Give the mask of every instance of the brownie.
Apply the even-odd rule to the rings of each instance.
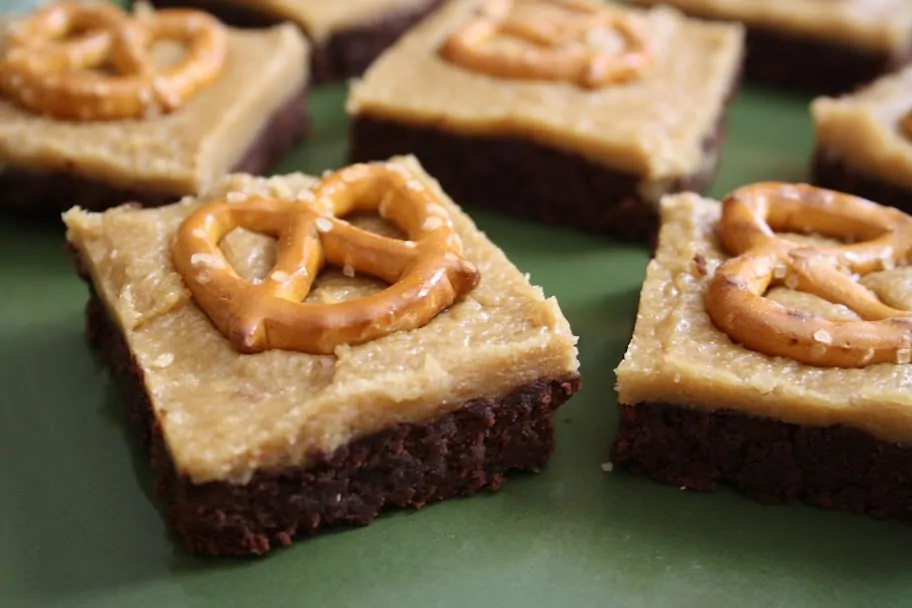
[[[632,0],[633,5],[647,6],[668,5],[700,19],[738,21],[746,27],[745,77],[754,83],[797,91],[813,95],[837,94],[850,91],[900,67],[912,60],[912,12],[903,0],[893,0],[894,6],[877,5],[866,7],[863,2],[844,3],[820,2],[818,7],[785,3],[774,5],[763,0],[746,1],[738,0]]]
[[[478,73],[446,59],[439,51],[484,2],[477,0],[456,0],[417,27],[386,52],[349,92],[349,159],[355,163],[403,153],[414,153],[461,205],[507,213],[520,218],[648,243],[656,236],[658,199],[669,192],[706,189],[715,176],[724,137],[726,108],[738,89],[742,41],[740,26],[703,23],[664,9],[644,11],[593,4],[591,11],[619,11],[619,18],[632,20],[647,38],[654,32],[655,64],[630,81],[588,90],[567,82],[530,78],[511,78]],[[667,108],[672,96],[692,94],[698,86],[701,101]],[[677,111],[690,113],[686,119],[676,115]]]
[[[833,158],[822,150],[817,150],[813,156],[811,168],[811,178],[814,184],[841,192],[851,193],[882,204],[898,208],[908,213],[912,213],[912,188],[907,188],[861,171],[856,170],[837,158]]]
[[[351,26],[332,32],[327,39],[314,46],[311,62],[311,71],[314,84],[320,84],[341,81],[361,75],[374,60],[378,56],[404,33],[447,0],[426,0],[412,6],[392,11],[364,23]],[[277,24],[282,20],[248,5],[227,0],[151,0],[153,5],[159,7],[171,7],[186,6],[206,10],[228,24],[238,27],[257,28]]]
[[[745,219],[743,212],[752,195],[741,189],[721,203],[689,193],[664,198],[661,207],[661,230],[655,255],[648,265],[631,342],[616,372],[620,423],[611,450],[611,462],[621,470],[685,488],[707,492],[724,483],[762,503],[805,502],[823,507],[910,521],[912,495],[907,484],[912,470],[912,426],[905,415],[912,403],[907,387],[912,371],[908,355],[912,332],[907,323],[879,323],[876,332],[891,327],[890,345],[868,350],[867,326],[848,337],[839,331],[852,321],[867,325],[847,302],[833,302],[799,290],[791,260],[814,258],[813,247],[833,247],[832,242],[814,233],[826,217],[838,237],[828,214],[810,209],[832,198],[808,185],[785,184],[779,201],[769,185],[755,195],[768,197],[770,224]],[[792,258],[779,258],[760,297],[778,305],[760,321],[755,318],[761,304],[748,301],[738,308],[731,290],[740,290],[743,282],[724,264],[739,252],[728,249],[741,233],[745,242],[754,242],[758,230],[806,233]],[[912,275],[891,256],[878,267],[861,272],[854,279],[882,302],[902,310],[912,310]],[[778,338],[767,341],[741,331],[759,324]],[[851,255],[833,262],[838,270],[853,271]],[[856,213],[850,199],[829,213]],[[890,221],[912,223],[912,218],[898,218],[890,212]],[[804,198],[808,209],[788,207]],[[902,243],[886,253],[898,257]]]
[[[37,173],[13,168],[0,169],[0,207],[17,213],[47,215],[64,212],[74,204],[88,210],[101,210],[132,201],[145,206],[158,206],[174,202],[180,195],[121,189],[97,180],[86,178],[70,172]],[[309,112],[307,105],[309,87],[305,86],[301,91],[277,110],[263,127],[260,133],[247,149],[233,171],[260,174],[266,173],[281,161],[288,152],[308,135],[310,127]]]
[[[90,286],[87,334],[101,352],[123,392],[127,411],[149,449],[168,510],[168,523],[194,552],[222,555],[258,554],[336,525],[367,525],[386,507],[419,507],[435,501],[499,487],[509,471],[538,471],[554,449],[551,415],[580,387],[577,341],[554,299],[545,297],[464,214],[410,156],[366,166],[349,167],[318,179],[298,173],[267,178],[238,174],[224,177],[210,193],[172,205],[150,208],[126,205],[97,214],[74,207],[63,216],[79,274]],[[281,245],[262,233],[230,229],[209,254],[186,246],[187,239],[200,239],[207,223],[199,213],[256,206],[261,220],[267,212],[264,199],[275,201],[277,211],[293,223],[294,206],[307,215],[319,204],[318,233],[333,231],[352,241],[359,230],[375,233],[367,269],[356,251],[326,252],[329,266],[317,272],[306,293],[286,297],[294,310],[332,315],[332,328],[306,345],[297,339],[317,333],[309,317],[289,325],[271,324],[259,343],[234,330],[279,302],[261,300],[249,309],[221,310],[222,298],[208,299],[208,286],[218,287],[229,266],[240,279],[267,290],[291,275],[276,269],[276,259],[289,259]],[[358,300],[371,297],[380,315],[388,314],[382,299],[398,289],[373,278],[378,252],[407,237],[406,252],[414,250],[432,285],[432,315],[416,322],[392,318],[389,325],[365,319]],[[348,215],[345,207],[331,207],[319,188],[362,187],[366,179],[376,187],[413,191],[415,216],[372,189],[361,213]],[[342,301],[356,324],[370,322],[372,334],[359,338],[331,304]],[[445,265],[443,274],[433,269],[425,255],[436,255]]]

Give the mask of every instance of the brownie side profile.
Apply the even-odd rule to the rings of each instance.
[[[554,449],[553,413],[580,388],[580,375],[526,384],[501,399],[475,399],[436,419],[420,424],[402,424],[350,443],[329,454],[312,454],[311,466],[257,472],[246,485],[217,482],[195,485],[176,471],[152,409],[141,370],[131,354],[122,334],[93,290],[86,308],[86,333],[91,344],[99,350],[121,392],[127,418],[149,452],[156,479],[156,494],[167,503],[167,523],[192,553],[225,556],[257,555],[293,542],[294,538],[310,536],[330,527],[368,525],[386,508],[418,508],[444,499],[499,489],[511,471],[537,472],[545,465]],[[85,270],[77,257],[77,271],[88,281]]]
[[[761,504],[779,504],[801,502],[827,509],[842,510],[877,518],[912,522],[912,451],[908,447],[883,441],[866,432],[845,426],[810,427],[753,416],[730,410],[709,411],[661,403],[644,403],[634,406],[621,406],[618,436],[612,450],[612,463],[636,475],[698,491],[713,491],[719,483],[729,485]]]
[[[361,75],[373,61],[403,34],[416,25],[427,15],[443,4],[447,0],[428,0],[421,4],[388,13],[379,18],[332,33],[327,40],[313,48],[311,73],[315,85],[341,81]],[[190,7],[207,11],[231,26],[243,28],[258,28],[276,25],[281,20],[250,7],[220,0],[151,0],[155,7]]]
[[[175,202],[184,194],[127,190],[75,174],[76,166],[72,164],[67,171],[47,172],[39,173],[11,167],[0,168],[0,209],[9,210],[26,215],[48,215],[61,213],[74,206],[93,211],[99,211],[131,201],[146,206],[159,206]],[[240,161],[232,168],[232,172],[244,172],[254,174],[265,174],[274,166],[298,143],[308,135],[310,124],[307,102],[309,87],[305,86],[301,91],[276,111],[266,123],[257,137],[248,147]]]
[[[639,176],[616,171],[582,157],[529,141],[514,138],[459,135],[428,127],[406,125],[387,119],[359,116],[351,119],[349,161],[354,162],[377,160],[403,153],[413,153],[449,194],[461,205],[495,211],[551,225],[558,225],[607,235],[630,241],[650,243],[655,239],[658,227],[658,210],[654,202],[644,201],[638,191]],[[720,151],[724,138],[724,112],[703,144],[705,157],[712,159],[699,172],[668,184],[668,192],[705,190],[715,176]]]
[[[814,185],[859,196],[881,204],[897,208],[907,213],[912,213],[912,191],[903,187],[857,171],[839,160],[833,158],[824,150],[817,149],[814,154],[811,166],[811,180]]]

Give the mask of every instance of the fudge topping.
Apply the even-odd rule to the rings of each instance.
[[[221,196],[198,209],[181,224],[175,240],[173,262],[202,310],[240,352],[253,353],[271,349],[285,349],[318,354],[332,354],[338,346],[364,343],[394,332],[420,328],[478,284],[478,270],[462,257],[462,246],[446,208],[435,194],[402,166],[394,163],[355,164],[323,177],[312,189],[299,194],[303,201],[287,202],[274,198],[248,197],[236,202]],[[238,227],[277,238],[276,264],[266,281],[247,283],[226,262],[218,243]],[[337,303],[302,303],[326,263],[334,264],[350,274],[361,272],[383,279],[392,286],[373,296]],[[361,229],[340,218],[356,211],[375,211],[405,232],[408,240],[389,238]]]
[[[264,30],[228,30],[227,57],[223,71],[215,81],[195,95],[178,112],[136,120],[106,121],[63,121],[35,114],[0,97],[0,164],[37,173],[66,171],[119,188],[180,196],[208,187],[238,161],[271,115],[300,92],[306,78],[309,59],[308,44],[298,29],[289,23]],[[166,45],[155,48],[164,61],[174,57],[178,49]]]
[[[139,119],[153,114],[170,113],[180,108],[201,89],[211,84],[222,72],[227,54],[227,34],[223,25],[205,12],[184,9],[166,10],[133,17],[108,2],[73,2],[50,4],[6,28],[0,64],[0,90],[7,97],[30,111],[63,119],[93,120]],[[158,66],[150,52],[153,45],[163,41],[175,42],[185,47],[184,55],[167,67]]]
[[[334,33],[351,27],[361,26],[379,20],[390,13],[397,13],[423,7],[429,4],[429,0],[245,0],[229,0],[274,16],[279,19],[286,19],[295,23],[303,29],[311,39],[318,43]]]
[[[647,5],[665,4],[673,6],[690,13],[710,18],[741,21],[750,26],[766,28],[878,52],[891,53],[909,46],[912,29],[912,4],[906,0],[631,0],[632,4]]]
[[[711,409],[727,408],[794,423],[820,426],[843,424],[860,428],[888,441],[912,441],[912,366],[905,357],[860,368],[810,366],[788,358],[770,356],[738,345],[714,324],[705,307],[707,289],[720,265],[730,258],[716,236],[722,210],[718,202],[689,194],[663,198],[659,249],[647,269],[633,338],[617,371],[619,403],[626,405],[660,402]],[[900,266],[873,271],[858,280],[888,306],[903,310],[912,310],[912,266]],[[860,316],[845,306],[790,287],[791,283],[772,287],[765,296],[795,311],[835,320],[861,320]],[[799,243],[821,247],[842,245],[824,236],[783,233],[778,236]]]
[[[479,7],[479,13],[446,40],[440,51],[442,57],[467,69],[496,77],[567,82],[586,88],[598,88],[637,79],[653,62],[648,40],[637,15],[604,5],[593,4],[590,0],[489,0]]]
[[[882,78],[857,92],[836,98],[822,97],[813,101],[811,108],[815,125],[815,136],[819,152],[860,172],[912,190],[912,140],[903,132],[902,125],[909,113],[912,96],[912,66],[900,71]]]
[[[156,209],[119,208],[99,215],[75,209],[66,214],[69,241],[76,247],[109,314],[117,322],[141,370],[158,421],[177,469],[197,483],[215,479],[245,481],[254,469],[307,464],[315,452],[328,453],[349,442],[395,424],[430,420],[473,398],[499,398],[536,380],[571,377],[578,371],[576,340],[556,302],[543,296],[441,191],[413,160],[396,160],[439,198],[463,244],[465,257],[480,270],[479,286],[420,329],[396,332],[361,345],[339,346],[331,356],[279,350],[244,355],[235,350],[198,307],[172,263],[171,240],[185,218],[205,202],[190,197],[180,204]],[[276,261],[276,244],[272,238],[236,229],[221,242],[225,258],[245,281],[266,280]],[[313,177],[293,175],[270,179],[236,175],[222,180],[210,195],[230,200],[259,195],[292,203],[313,187]],[[377,294],[385,283],[366,276],[329,267],[317,280],[305,301],[313,303],[333,303]],[[351,215],[351,223],[387,236],[404,236],[376,215]]]
[[[685,17],[676,11],[661,8],[645,11],[616,7],[641,19],[652,49],[655,64],[639,78],[623,85],[586,90],[572,83],[497,78],[462,68],[441,57],[439,51],[445,41],[474,18],[483,0],[453,0],[408,33],[370,67],[362,81],[353,85],[348,101],[349,114],[454,132],[459,135],[523,138],[601,163],[615,170],[655,180],[672,179],[697,172],[704,162],[703,141],[717,122],[739,70],[743,45],[743,31],[739,25],[705,22]]]
[[[912,217],[892,208],[884,207],[860,198],[807,185],[770,182],[741,187],[723,200],[719,236],[728,254],[738,256],[720,265],[706,292],[707,312],[718,327],[742,345],[767,354],[785,357],[811,365],[839,367],[863,367],[873,364],[909,360],[912,352],[912,312],[893,308],[881,302],[873,292],[856,281],[858,275],[906,264],[912,249]],[[764,297],[769,286],[783,284],[842,305],[860,316],[861,320],[831,320],[792,309]],[[813,232],[852,241],[848,246],[824,247],[795,243],[774,235],[773,229],[790,232]]]

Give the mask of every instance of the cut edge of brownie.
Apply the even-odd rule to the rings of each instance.
[[[519,387],[500,399],[472,399],[446,414],[428,422],[398,425],[349,443],[330,454],[312,454],[310,466],[256,472],[244,486],[221,481],[196,485],[176,470],[156,419],[144,383],[143,372],[132,355],[122,333],[98,297],[78,253],[68,245],[81,278],[89,284],[90,298],[86,307],[86,336],[100,353],[122,395],[126,417],[150,455],[156,482],[155,494],[166,503],[168,526],[192,553],[220,556],[255,556],[329,528],[368,525],[384,511],[393,508],[418,508],[446,499],[500,489],[509,472],[538,472],[548,461],[554,449],[554,414],[581,386],[579,373],[564,378],[544,379]]]
[[[404,124],[389,118],[364,114],[351,116],[349,123],[349,162],[381,160],[399,154],[414,154],[447,193],[461,206],[475,207],[545,224],[570,228],[654,247],[658,236],[659,210],[655,200],[644,200],[640,191],[641,176],[619,171],[578,155],[518,137],[462,135],[430,126]],[[704,162],[694,173],[669,180],[664,186],[662,194],[690,191],[702,193],[711,185],[718,171],[726,132],[728,106],[740,91],[740,71],[732,75],[719,115],[701,143]]]
[[[850,166],[835,157],[825,149],[817,148],[813,155],[811,165],[811,182],[817,186],[865,198],[883,205],[891,206],[907,213],[912,213],[912,190],[860,171]]]
[[[374,60],[401,36],[448,0],[427,0],[422,3],[400,9],[332,33],[326,40],[314,46],[312,54],[311,71],[314,84],[323,84],[341,81],[361,75]],[[230,26],[243,28],[257,28],[277,25],[281,20],[250,7],[231,4],[225,0],[152,0],[153,5],[159,7],[189,7],[208,11]]]
[[[27,216],[59,214],[74,206],[93,211],[99,211],[129,202],[151,207],[173,203],[188,193],[166,193],[125,189],[74,173],[77,167],[73,166],[71,171],[38,172],[6,166],[0,170],[0,209]],[[278,164],[289,151],[310,133],[310,120],[307,102],[310,86],[306,85],[267,119],[259,133],[230,172],[262,174]]]
[[[619,430],[611,452],[611,463],[633,474],[698,491],[712,491],[720,484],[728,485],[761,504],[784,504],[801,502],[826,509],[846,511],[878,518],[912,522],[912,451],[906,446],[881,440],[865,431],[842,425],[817,427],[794,424],[726,409],[709,411],[698,408],[662,403],[643,403],[633,406],[620,406]]]

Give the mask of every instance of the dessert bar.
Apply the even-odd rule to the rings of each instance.
[[[631,239],[648,240],[655,235],[658,198],[668,192],[703,189],[715,174],[727,104],[738,83],[743,35],[739,25],[705,23],[666,9],[643,11],[587,0],[453,0],[387,50],[351,90],[349,100],[351,160],[381,159],[397,153],[414,153],[458,203],[510,213],[517,216]]]
[[[812,179],[817,185],[850,193],[912,212],[912,67],[884,77],[855,93],[836,98],[822,97],[813,101],[812,108],[816,144],[812,165]]]
[[[392,507],[418,508],[438,500],[499,488],[510,471],[536,471],[545,465],[554,447],[553,414],[579,387],[576,339],[554,298],[545,298],[471,222],[411,157],[352,166],[316,179],[300,174],[269,178],[229,175],[206,195],[154,210],[123,206],[100,214],[72,208],[64,217],[79,271],[90,287],[86,332],[122,390],[126,411],[150,451],[170,526],[193,552],[220,555],[259,554],[335,525],[368,525],[382,510]]]
[[[912,271],[907,265],[912,251],[912,218],[900,211],[845,194],[800,184],[764,183],[738,189],[721,203],[685,193],[664,199],[658,250],[648,267],[633,338],[616,373],[620,420],[612,463],[638,475],[690,489],[708,491],[723,482],[762,503],[803,503],[912,522],[912,416],[910,348],[912,337]]]
[[[374,59],[403,34],[446,0],[345,0],[341,1],[321,0],[151,0],[155,6],[190,6],[211,12],[229,24],[239,27],[262,27],[286,21],[294,23],[306,34],[313,44],[312,71],[314,83],[334,82],[361,75]]]
[[[675,7],[695,17],[744,23],[746,30],[747,52],[745,63],[745,76],[752,81],[821,95],[847,92],[903,65],[912,60],[912,4],[903,0],[632,0],[633,5],[648,6],[665,5]]]
[[[0,207],[35,213],[60,213],[75,204],[87,209],[101,209],[131,201],[149,205],[165,204],[209,188],[217,179],[233,169],[259,174],[267,170],[307,133],[308,44],[295,27],[286,24],[263,30],[233,30],[199,11],[175,10],[129,14],[106,2],[65,2],[50,4],[14,23],[8,31],[0,64]],[[120,37],[136,47],[125,49],[112,42]]]

